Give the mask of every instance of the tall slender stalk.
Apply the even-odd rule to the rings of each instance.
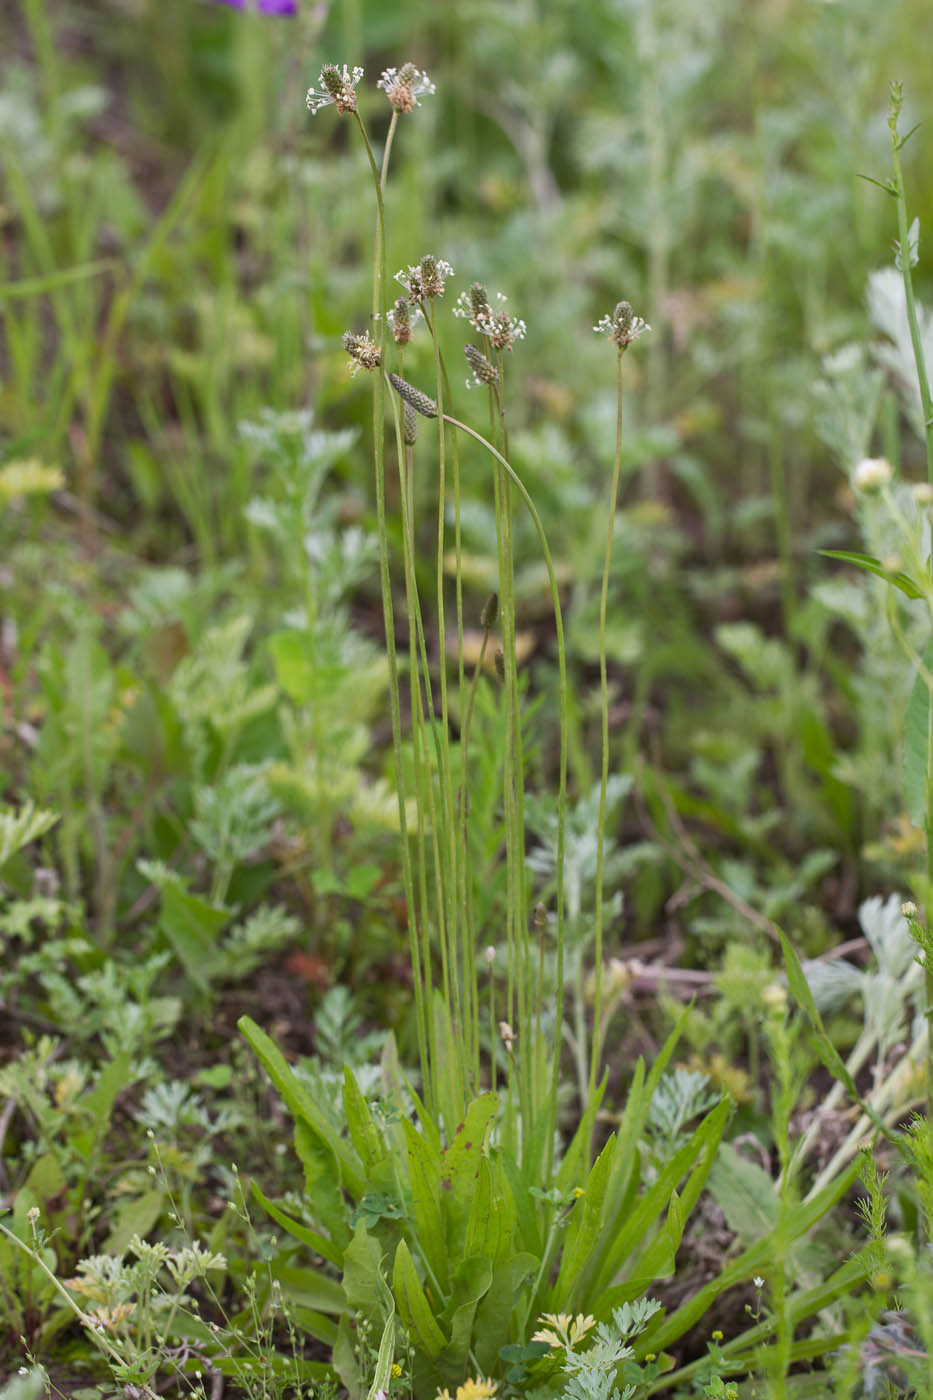
[[[418,965],[417,929],[415,891],[408,835],[403,776],[398,668],[394,628],[394,615],[389,564],[385,493],[384,439],[384,383],[382,374],[373,374],[373,449],[380,564],[380,585],[389,669],[389,686],[394,768],[397,790],[405,898],[408,910],[409,939],[413,967]],[[384,344],[387,305],[386,284],[386,241],[383,173],[378,169],[369,139],[358,111],[354,108],[353,113],[363,141],[373,179],[377,208],[372,305],[375,340],[381,358]],[[425,1008],[419,986],[415,1001],[420,1064],[425,1092],[433,1098],[430,1075],[429,1045],[433,1038],[429,1007]]]

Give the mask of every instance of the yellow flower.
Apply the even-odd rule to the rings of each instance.
[[[393,1363],[391,1370],[392,1378],[399,1378],[402,1374],[402,1367],[397,1363]]]
[[[468,1380],[457,1388],[454,1400],[486,1400],[495,1395],[497,1388],[496,1382],[482,1378]],[[452,1400],[449,1391],[445,1389],[439,1392],[435,1400]]]
[[[553,1347],[573,1350],[575,1346],[596,1324],[594,1316],[579,1314],[574,1318],[566,1314],[544,1314],[539,1319],[539,1323],[550,1323],[550,1327],[540,1329],[532,1335],[532,1340],[546,1342]]]

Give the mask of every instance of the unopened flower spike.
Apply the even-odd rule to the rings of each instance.
[[[401,114],[409,113],[420,104],[419,98],[424,95],[433,95],[436,90],[435,84],[430,80],[426,72],[420,70],[410,63],[406,63],[399,69],[391,68],[384,70],[376,86],[383,90],[391,104]]]
[[[345,332],[343,336],[343,345],[352,360],[351,373],[355,376],[361,368],[371,372],[381,364],[381,351],[367,332],[362,334],[351,332]]]
[[[593,329],[596,333],[605,334],[618,348],[620,352],[624,352],[630,344],[651,328],[642,318],[634,314],[630,303],[624,300],[618,302],[611,314],[604,315]]]
[[[403,441],[406,446],[413,446],[417,439],[417,413],[409,402],[403,401]]]
[[[437,417],[437,404],[429,396],[410,384],[395,373],[389,373],[389,379],[393,387],[402,399],[419,413],[426,417],[431,418]]]
[[[490,303],[485,287],[475,282],[468,291],[460,294],[454,307],[454,314],[469,320],[471,325],[488,339],[493,347],[510,351],[516,339],[524,339],[527,329],[525,321],[505,312],[504,305],[508,298],[500,292],[496,294],[497,308]]]
[[[364,68],[356,66],[351,72],[345,64],[340,68],[332,64],[325,64],[320,71],[319,82],[321,91],[309,87],[305,102],[313,115],[328,105],[334,105],[341,114],[351,113],[357,111],[357,101],[356,86],[364,74]]]

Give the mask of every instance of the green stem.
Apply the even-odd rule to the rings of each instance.
[[[384,379],[382,374],[373,374],[373,448],[380,563],[380,583],[389,670],[389,685],[394,767],[398,802],[404,887],[407,906],[412,965],[416,965],[417,922],[414,884],[407,826],[402,755],[398,668],[394,630],[394,613],[389,565],[385,493],[384,440]],[[384,345],[387,303],[386,292],[386,245],[385,216],[382,181],[362,119],[355,110],[354,115],[362,137],[373,179],[377,204],[377,229],[375,243],[373,297],[374,337],[381,353]],[[417,1029],[422,1076],[426,1093],[430,1093],[428,1042],[433,1041],[430,1014],[426,1015],[420,986],[415,996]]]
[[[592,1045],[587,1095],[584,1109],[595,1091],[601,1040],[603,911],[603,882],[605,847],[605,822],[609,769],[609,708],[606,645],[606,625],[613,539],[621,470],[623,413],[623,379],[622,374],[623,350],[620,346],[617,356],[616,435],[613,471],[610,492],[609,515],[600,595],[599,628],[600,703],[601,721],[601,765],[597,836],[594,939],[594,992]]]
[[[559,1023],[562,1015],[564,984],[564,903],[565,819],[567,774],[567,686],[566,657],[560,597],[552,559],[545,532],[537,509],[523,482],[506,458],[479,432],[445,413],[444,420],[474,439],[494,457],[521,497],[530,515],[539,540],[548,575],[554,612],[559,674],[560,747],[556,868],[557,958],[556,1012]],[[552,1162],[553,1130],[557,1120],[557,1094],[559,1081],[561,1036],[557,1033],[554,1039],[552,1073],[549,1112],[551,1130],[546,1135],[547,1166],[548,1180]]]
[[[894,177],[893,190],[896,200],[901,270],[904,284],[907,314],[921,398],[929,483],[933,486],[933,399],[925,361],[924,347],[918,319],[912,281],[909,242],[909,228],[902,170],[899,151],[908,137],[901,140],[898,133],[898,120],[902,99],[901,84],[892,83],[889,122]]]

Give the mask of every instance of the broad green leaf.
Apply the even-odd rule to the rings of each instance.
[[[399,1315],[415,1348],[433,1360],[437,1358],[447,1341],[435,1318],[434,1312],[425,1295],[406,1242],[403,1238],[398,1245],[394,1261],[392,1287]]]
[[[489,1290],[493,1274],[492,1264],[487,1258],[474,1257],[463,1260],[457,1269],[453,1282],[452,1297],[445,1311],[445,1326],[450,1334],[450,1340],[437,1358],[437,1365],[443,1375],[454,1385],[463,1374],[467,1361],[478,1303]]]
[[[316,1269],[291,1265],[279,1259],[271,1261],[270,1266],[273,1277],[278,1279],[287,1298],[300,1306],[322,1313],[340,1314],[347,1308],[344,1290],[338,1282],[326,1276]]]
[[[356,1200],[363,1194],[364,1182],[358,1158],[333,1125],[318,1108],[307,1089],[297,1078],[272,1039],[249,1016],[241,1016],[237,1023],[238,1028],[261,1062],[294,1118],[307,1123],[333,1154],[340,1166],[343,1185]]]
[[[136,1081],[131,1065],[131,1058],[128,1052],[120,1051],[100,1073],[93,1089],[79,1100],[79,1106],[85,1125],[71,1138],[71,1146],[87,1162],[106,1131],[117,1095]]]
[[[480,1169],[472,1202],[464,1247],[466,1256],[481,1255],[497,1265],[507,1259],[513,1248],[516,1223],[516,1210],[511,1188],[500,1158],[481,1158]]]
[[[439,1150],[433,1151],[423,1137],[406,1117],[402,1122],[406,1143],[411,1191],[411,1214],[416,1236],[425,1258],[440,1286],[446,1288],[448,1284],[448,1263],[445,1232],[439,1198],[441,1159]]]
[[[165,1201],[165,1194],[161,1188],[154,1188],[138,1196],[124,1202],[117,1212],[110,1232],[103,1243],[101,1252],[122,1257],[135,1234],[143,1241],[159,1220]]]
[[[343,1256],[343,1291],[350,1306],[377,1325],[382,1325],[393,1312],[394,1306],[391,1293],[382,1273],[382,1249],[377,1239],[360,1222]]]
[[[254,1179],[250,1182],[252,1193],[268,1214],[290,1234],[314,1252],[339,1268],[342,1263],[341,1253],[330,1240],[290,1217],[273,1202],[266,1197]]]
[[[904,721],[904,784],[906,804],[911,823],[926,830],[930,824],[928,789],[931,759],[931,709],[929,688],[923,674],[923,670],[919,670],[911,689]],[[931,637],[923,653],[922,664],[927,672],[933,671],[933,637]]]
[[[338,1323],[323,1313],[299,1305],[292,1301],[289,1306],[289,1317],[303,1332],[331,1348],[335,1345],[338,1334]]]
[[[717,1159],[710,1172],[709,1190],[724,1214],[728,1224],[742,1246],[750,1245],[773,1228],[777,1222],[780,1204],[772,1177],[761,1167],[740,1155],[731,1143],[721,1144]]]
[[[316,1219],[328,1232],[336,1248],[341,1251],[349,1243],[351,1232],[348,1224],[346,1203],[341,1188],[341,1172],[331,1149],[304,1120],[298,1120],[295,1125],[294,1143],[304,1171],[305,1193]]]
[[[525,1286],[529,1279],[533,1279],[539,1265],[539,1258],[523,1252],[514,1255],[495,1268],[489,1289],[478,1305],[474,1327],[473,1350],[482,1373],[489,1376],[497,1367],[500,1349],[513,1337],[524,1336],[531,1301],[530,1288]]]
[[[353,1144],[367,1174],[371,1176],[377,1164],[386,1156],[385,1146],[368,1104],[361,1092],[351,1068],[346,1064],[344,1071],[343,1104],[348,1127]]]
[[[232,911],[222,906],[215,906],[201,896],[187,892],[178,880],[167,880],[161,884],[162,905],[158,926],[171,944],[189,976],[201,989],[208,990],[212,976],[216,975],[221,965],[217,939],[219,934],[231,920]]]
[[[490,1091],[479,1096],[469,1104],[464,1121],[457,1126],[450,1143],[443,1155],[441,1170],[441,1189],[449,1192],[458,1203],[467,1204],[472,1196],[489,1126],[498,1106],[498,1095]]]
[[[924,596],[923,590],[912,578],[903,571],[889,572],[880,560],[872,556],[855,551],[819,550],[820,555],[858,566],[882,578],[896,586],[910,599],[918,599]]]

